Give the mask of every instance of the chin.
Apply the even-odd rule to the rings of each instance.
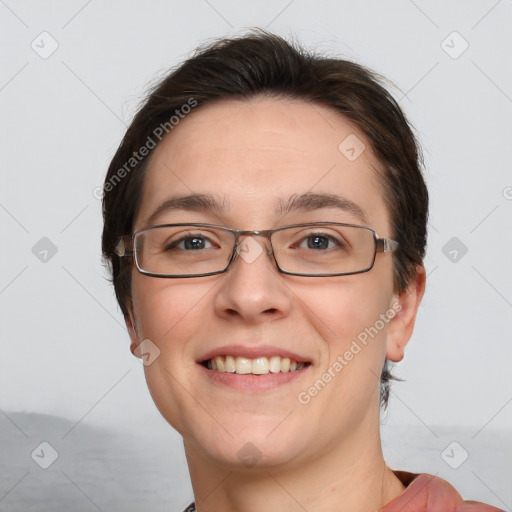
[[[202,432],[195,439],[193,444],[212,462],[216,463],[232,471],[263,471],[283,469],[287,466],[294,463],[298,457],[303,457],[308,446],[304,429],[297,429],[295,436],[288,431],[284,434],[275,428],[283,418],[273,423],[272,428],[254,428],[254,422],[251,428],[245,424],[245,428],[233,428],[233,424],[228,429],[232,436],[219,427],[215,436],[212,431]]]

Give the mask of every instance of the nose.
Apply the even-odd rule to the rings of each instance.
[[[249,236],[240,241],[234,258],[227,272],[222,275],[222,280],[215,299],[215,310],[218,315],[230,319],[236,318],[242,322],[256,323],[283,318],[288,315],[291,309],[291,292],[285,284],[282,275],[278,270],[271,254],[270,245],[268,241],[261,237]]]

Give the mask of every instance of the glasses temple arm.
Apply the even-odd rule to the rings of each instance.
[[[377,238],[376,241],[377,247],[377,251],[380,252],[392,252],[399,248],[399,243],[389,238]]]
[[[114,251],[116,255],[120,257],[129,256],[133,254],[133,250],[129,249],[128,250],[127,244],[128,246],[130,241],[131,243],[131,238],[130,234],[125,236],[121,237],[115,247]]]

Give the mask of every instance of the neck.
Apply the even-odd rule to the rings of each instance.
[[[294,462],[290,465],[277,467],[270,466],[246,468],[228,467],[204,456],[204,452],[185,440],[185,447],[195,499],[197,512],[260,512],[266,510],[289,512],[317,511],[358,512],[377,511],[401,493],[405,487],[385,464],[382,453],[378,421],[376,427],[368,431],[362,429],[343,441],[337,440],[333,446],[326,446],[322,454],[315,454],[315,458]]]

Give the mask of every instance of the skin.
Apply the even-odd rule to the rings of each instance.
[[[425,282],[424,268],[419,266],[417,277],[403,293],[393,291],[391,254],[378,254],[371,272],[348,276],[309,278],[280,274],[265,251],[250,264],[238,257],[226,274],[188,279],[166,279],[144,276],[134,268],[132,275],[133,308],[126,319],[133,353],[141,341],[148,338],[161,350],[158,358],[144,369],[149,389],[162,415],[183,437],[198,512],[230,511],[247,512],[266,510],[295,511],[377,511],[405,489],[383,460],[379,428],[379,378],[385,358],[399,362],[412,333]],[[175,211],[164,214],[156,223],[205,222],[254,231],[301,222],[328,221],[364,224],[357,216],[332,208],[277,216],[272,212],[275,198],[310,192],[339,194],[358,204],[366,212],[368,223],[380,237],[391,237],[389,216],[377,177],[380,168],[367,139],[353,125],[330,108],[289,99],[261,98],[248,101],[224,101],[201,107],[185,118],[155,149],[147,173],[141,204],[135,219],[134,230],[146,227],[149,216],[168,197],[196,193],[223,195],[230,203],[225,213]],[[228,344],[276,345],[308,357],[313,362],[309,370],[289,384],[265,391],[237,390],[212,384],[199,368],[196,359],[210,349]],[[354,338],[398,302],[402,310],[306,405],[299,403],[297,394],[308,389],[350,346]],[[351,133],[365,143],[367,149],[354,161],[349,161],[337,147]],[[251,468],[244,465],[236,453],[250,441],[262,457]]]

